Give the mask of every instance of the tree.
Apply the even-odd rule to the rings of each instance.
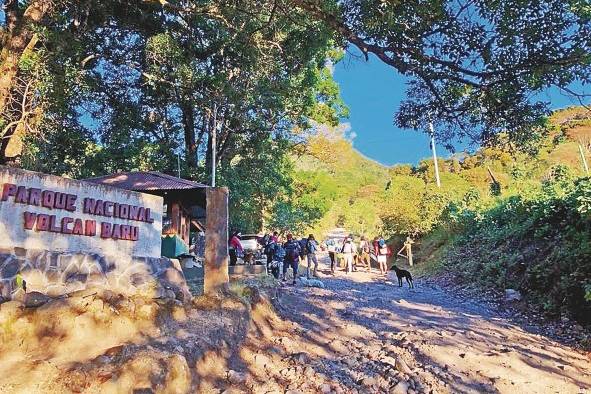
[[[551,86],[583,100],[587,97],[573,90],[572,85],[576,80],[585,83],[591,82],[591,13],[587,2],[578,0],[523,1],[519,0],[495,1],[433,0],[422,2],[410,2],[367,0],[328,1],[324,0],[291,0],[296,4],[338,32],[343,39],[359,49],[366,58],[371,54],[411,79],[406,100],[397,115],[396,122],[403,127],[424,129],[429,120],[437,121],[437,137],[451,149],[450,140],[455,136],[465,137],[484,143],[494,142],[495,134],[507,131],[511,141],[522,147],[529,148],[528,141],[541,139],[545,125],[543,120],[548,111],[548,104],[532,97]]]

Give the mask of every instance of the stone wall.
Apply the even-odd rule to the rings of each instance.
[[[117,257],[86,253],[70,253],[42,250],[32,250],[16,247],[14,248],[0,248],[0,295],[3,300],[15,299],[23,296],[24,291],[20,289],[17,283],[17,273],[23,278],[26,284],[26,293],[39,292],[54,298],[81,290],[95,288],[108,290],[130,296],[139,295],[155,298],[177,299],[186,302],[191,296],[178,260],[152,257]]]

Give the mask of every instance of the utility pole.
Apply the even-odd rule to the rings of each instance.
[[[434,128],[432,123],[430,120],[429,125],[431,140],[431,147],[433,155],[434,165],[435,171],[435,175],[437,187],[441,187],[437,157],[436,152],[435,140],[434,135]]]
[[[177,153],[177,168],[178,178],[182,177],[181,176],[180,159],[180,153]]]
[[[212,165],[211,174],[212,172],[211,184],[212,188],[216,186],[216,154],[217,149],[216,145],[217,123],[217,105],[218,104],[214,103],[213,120],[213,125],[211,138],[212,138],[211,142],[212,150],[211,155]]]
[[[583,148],[580,142],[578,145],[584,169],[587,175],[589,175],[589,170],[587,162],[585,156]]]

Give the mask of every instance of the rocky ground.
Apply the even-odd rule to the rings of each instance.
[[[499,313],[494,306],[459,295],[453,289],[418,279],[413,290],[399,287],[391,279],[360,272],[349,276],[339,271],[335,277],[322,277],[325,288],[282,285],[277,288],[255,281],[254,286],[238,282],[232,286],[235,296],[222,299],[197,298],[187,306],[173,300],[126,299],[113,294],[81,293],[66,300],[53,301],[35,309],[12,303],[0,305],[0,392],[39,393],[43,392],[126,393],[243,393],[463,393],[499,392],[506,393],[591,393],[591,361],[587,355],[538,334],[528,332]]]

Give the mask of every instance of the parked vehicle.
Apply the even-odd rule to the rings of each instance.
[[[246,234],[241,236],[241,243],[243,247],[244,251],[244,262],[247,264],[258,264],[263,258],[263,247],[259,241],[263,238],[256,234]]]

